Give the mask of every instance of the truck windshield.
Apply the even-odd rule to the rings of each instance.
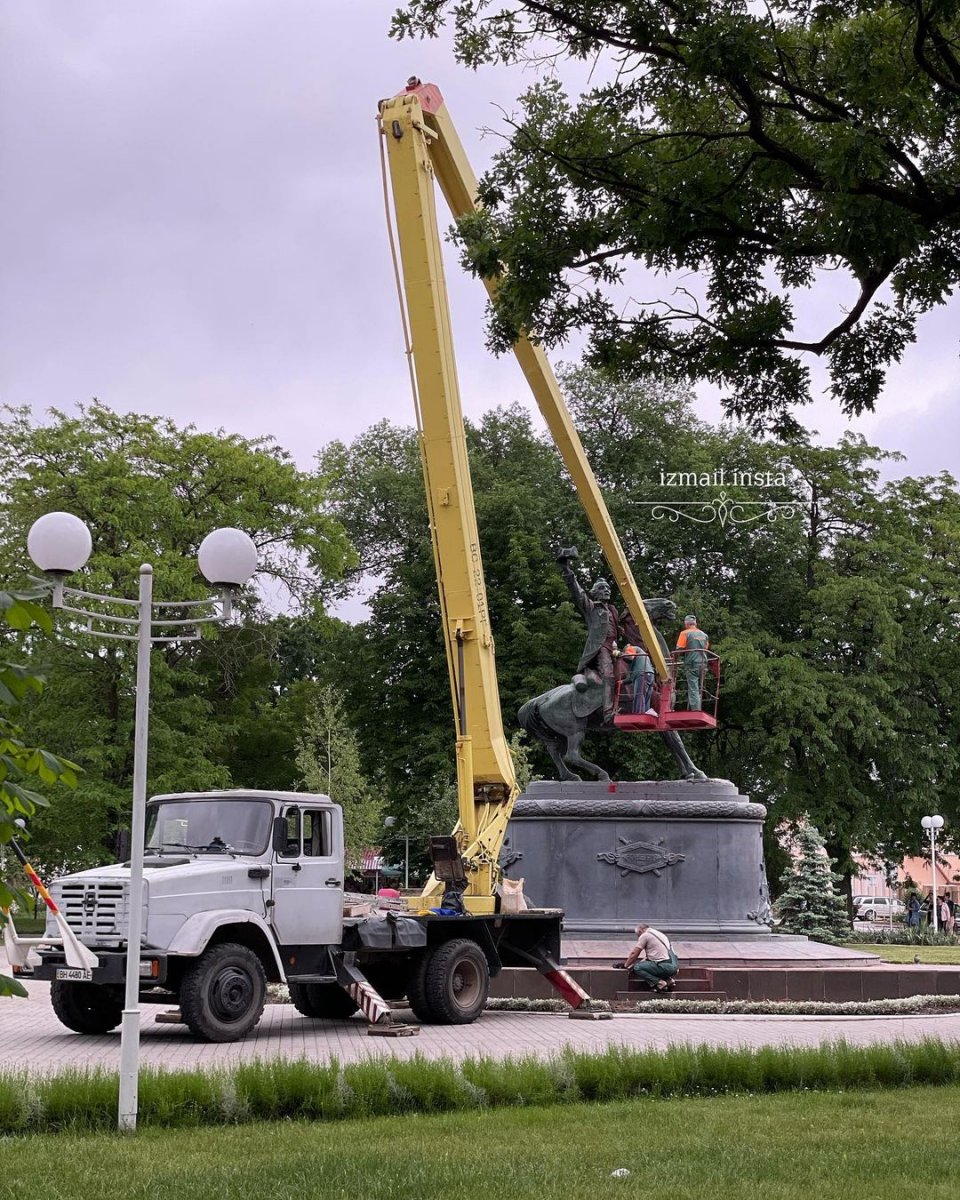
[[[217,797],[200,799],[159,801],[149,804],[146,813],[146,850],[157,853],[183,851],[226,854],[231,853],[261,854],[267,847],[272,825],[272,806],[266,801],[250,799]]]

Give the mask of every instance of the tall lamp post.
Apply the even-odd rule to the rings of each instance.
[[[409,832],[406,831],[396,836],[402,836],[404,839],[404,889],[409,890]],[[390,816],[384,817],[384,827],[393,829],[396,825],[397,817]]]
[[[939,922],[937,899],[936,861],[936,834],[944,826],[944,819],[940,814],[922,817],[921,825],[924,829],[929,831],[930,839],[930,848],[932,895],[931,899],[932,905],[934,934],[938,932]]]
[[[147,563],[140,566],[138,598],[132,599],[99,594],[64,586],[65,577],[85,566],[92,550],[92,537],[86,525],[73,514],[52,511],[38,519],[28,531],[27,550],[36,566],[53,580],[52,607],[85,621],[79,630],[101,638],[137,643],[129,906],[124,1008],[122,1012],[118,1126],[122,1130],[135,1131],[138,1111],[140,961],[143,918],[143,876],[151,650],[154,644],[200,639],[201,626],[225,622],[232,616],[232,594],[250,579],[257,569],[257,550],[250,536],[235,528],[221,528],[206,536],[199,549],[198,560],[203,577],[220,590],[220,597],[200,601],[162,602],[153,601],[153,567]],[[119,607],[131,615],[117,615],[110,610]]]

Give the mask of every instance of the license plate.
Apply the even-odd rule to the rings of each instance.
[[[56,980],[75,981],[91,981],[93,976],[92,968],[57,968],[55,974]]]

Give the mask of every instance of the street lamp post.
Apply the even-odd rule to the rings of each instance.
[[[932,890],[931,897],[934,933],[938,933],[939,923],[937,900],[936,859],[936,833],[944,826],[944,819],[941,815],[923,816],[921,823],[922,827],[929,831],[930,841],[931,875]]]
[[[404,837],[404,890],[409,890],[409,832],[405,831],[397,836]],[[392,829],[396,824],[396,817],[388,816],[384,820],[384,826]]]
[[[82,521],[70,513],[54,512],[42,516],[32,525],[27,539],[28,554],[39,569],[53,578],[52,607],[85,620],[81,630],[96,637],[137,642],[129,904],[124,1008],[122,1012],[118,1128],[129,1132],[137,1128],[140,1012],[140,960],[143,919],[143,875],[151,655],[152,645],[200,639],[201,626],[225,622],[232,614],[232,596],[257,570],[257,550],[250,536],[235,528],[216,529],[203,540],[198,552],[199,568],[208,581],[221,590],[219,599],[179,602],[153,602],[153,566],[144,563],[140,568],[137,600],[93,593],[65,586],[64,578],[84,566],[92,550],[92,536]],[[133,613],[123,617],[106,610],[117,606]],[[170,609],[186,615],[170,616]]]

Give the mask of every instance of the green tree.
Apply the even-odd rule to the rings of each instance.
[[[454,773],[455,727],[416,432],[379,423],[348,446],[333,442],[320,456],[321,473],[329,480],[329,512],[345,526],[360,561],[347,580],[364,594],[371,616],[359,627],[340,685],[356,718],[368,769],[381,780],[401,828],[425,829],[416,813],[427,796],[443,791]],[[556,662],[577,632],[578,616],[563,602],[566,594],[555,568],[552,547],[586,526],[555,454],[547,452],[522,411],[513,409],[488,414],[468,435],[491,621],[496,632],[501,701],[508,720],[526,698],[556,683]]]
[[[950,477],[882,482],[883,454],[853,436],[832,447],[776,443],[696,420],[683,390],[609,380],[595,370],[562,371],[565,391],[643,595],[670,595],[682,611],[696,611],[723,661],[720,728],[686,738],[695,759],[709,774],[731,779],[771,810],[770,828],[809,815],[848,878],[855,849],[895,861],[914,846],[917,823],[931,795],[954,827],[960,790],[960,639],[960,494]],[[348,583],[365,591],[372,616],[355,629],[339,669],[370,777],[380,778],[399,822],[453,775],[453,722],[415,433],[379,426],[349,446],[333,445],[324,458],[332,514],[342,520],[359,549],[360,563]],[[571,677],[584,631],[555,568],[555,547],[580,541],[584,581],[604,571],[554,449],[520,411],[488,413],[468,438],[506,731],[510,737],[521,701]],[[657,737],[591,736],[587,753],[619,779],[670,777],[675,769]],[[673,475],[713,475],[723,469],[727,499],[755,505],[744,524],[710,520],[657,520],[654,504],[702,503],[718,488],[663,483]],[[768,520],[765,499],[791,504],[792,515]],[[538,746],[530,747],[534,772],[553,773]],[[742,478],[774,480],[768,488],[742,484]],[[779,853],[770,834],[769,861]]]
[[[432,836],[452,833],[458,818],[458,805],[456,779],[452,775],[437,777],[429,782],[424,792],[403,804],[403,812],[387,841],[393,863],[399,861],[403,855],[407,858],[408,873],[412,881],[424,882],[433,869],[430,853],[430,840]]]
[[[840,877],[832,871],[832,861],[827,854],[822,837],[813,825],[803,821],[797,828],[794,837],[796,857],[781,878],[779,895],[775,903],[775,914],[781,918],[781,930],[786,933],[803,934],[817,941],[835,943],[843,939],[850,928],[843,899],[837,894],[836,887]]]
[[[303,789],[309,792],[329,795],[342,808],[347,869],[359,869],[363,849],[380,845],[383,837],[384,804],[370,786],[362,771],[357,737],[347,716],[341,696],[332,687],[320,687],[307,707],[305,724],[297,746],[296,765]]]
[[[905,4],[892,0],[843,0],[829,5],[781,0],[760,7],[742,0],[537,0],[408,0],[393,19],[395,37],[433,36],[450,21],[457,58],[473,67],[490,62],[581,60],[591,62],[589,89],[572,99],[552,72],[523,95],[521,115],[509,123],[507,144],[480,185],[483,213],[460,223],[466,263],[476,273],[499,280],[489,337],[503,351],[523,328],[548,346],[563,344],[574,329],[587,331],[592,362],[621,371],[711,380],[723,388],[727,412],[784,430],[795,427],[790,408],[811,396],[806,354],[825,356],[836,400],[847,414],[873,408],[888,368],[913,339],[917,314],[945,302],[960,280],[960,12],[955,3]],[[815,302],[816,318],[800,320],[798,293],[827,281],[831,290]],[[638,263],[663,280],[643,287],[651,301],[636,301]]]
[[[960,611],[960,581],[956,567],[960,541],[960,495],[949,477],[878,483],[878,451],[850,437],[835,448],[797,447],[791,456],[807,493],[793,526],[798,542],[789,574],[774,573],[780,584],[778,609],[753,626],[737,621],[719,644],[728,672],[723,728],[714,745],[739,778],[770,804],[777,819],[800,820],[805,813],[820,828],[849,888],[854,848],[893,861],[913,849],[918,821],[933,795],[953,814],[957,796],[960,662],[955,632]]]
[[[18,635],[21,640],[52,631],[52,621],[39,602],[44,597],[42,592],[19,593],[0,591],[0,612],[8,632],[0,644],[0,848],[17,835],[24,836],[16,822],[30,818],[48,802],[34,785],[76,787],[78,768],[73,764],[25,741],[26,734],[20,722],[20,710],[25,699],[32,693],[38,694],[43,691],[44,679],[11,656],[18,648],[10,642]],[[23,898],[8,879],[0,875],[0,930],[6,924],[8,912],[14,902]],[[0,972],[0,996],[28,994],[18,982]]]
[[[9,578],[24,570],[26,533],[35,518],[53,509],[73,512],[91,527],[94,551],[78,585],[107,595],[136,596],[138,566],[146,560],[155,566],[155,594],[157,601],[201,599],[210,593],[195,564],[201,539],[217,526],[237,526],[251,534],[260,551],[260,574],[309,609],[333,593],[349,551],[341,526],[323,512],[324,486],[314,473],[301,472],[273,441],[181,429],[169,420],[114,412],[95,402],[71,417],[54,410],[43,424],[25,410],[10,411],[0,435],[0,570]],[[39,741],[70,745],[85,772],[72,804],[55,787],[50,794],[51,808],[37,815],[32,826],[34,855],[50,870],[76,869],[100,861],[129,808],[132,768],[135,656],[125,643],[102,642],[74,632],[68,618],[61,619],[58,636],[43,646],[42,670],[53,686],[50,693],[28,702],[31,727]],[[154,791],[202,790],[231,783],[227,755],[235,743],[240,712],[238,680],[266,679],[267,644],[240,670],[240,650],[257,646],[255,635],[231,630],[153,650],[148,787]],[[241,617],[261,621],[255,597],[243,601]]]

